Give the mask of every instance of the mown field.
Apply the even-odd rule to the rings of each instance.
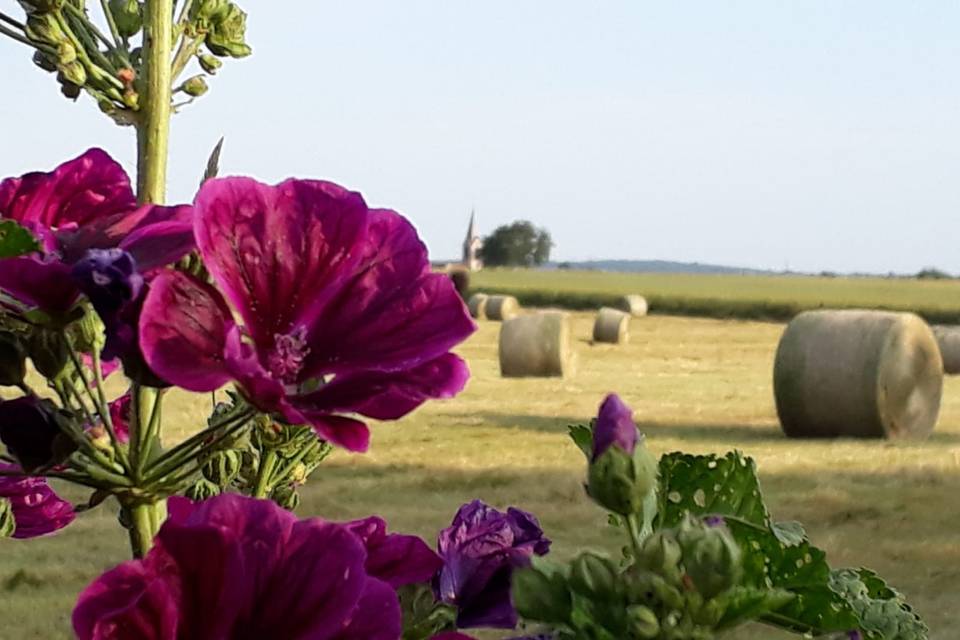
[[[900,278],[711,275],[705,274],[616,273],[597,271],[551,271],[491,269],[472,274],[471,287],[479,291],[492,291],[516,295],[522,303],[531,306],[557,306],[574,309],[592,309],[615,302],[620,295],[637,293],[646,296],[653,312],[708,317],[775,320],[787,320],[802,310],[824,307],[877,308],[912,311],[935,323],[960,324],[960,280],[923,280]]]
[[[722,452],[737,447],[757,459],[767,497],[776,518],[804,521],[814,543],[827,550],[836,566],[865,565],[876,569],[907,595],[929,622],[936,640],[955,640],[960,619],[960,529],[957,497],[960,493],[960,379],[947,380],[940,422],[933,436],[925,442],[788,441],[779,432],[772,399],[771,366],[782,324],[654,316],[635,321],[629,346],[590,346],[591,316],[585,313],[574,316],[580,370],[570,379],[505,380],[499,377],[496,355],[497,324],[488,322],[459,350],[469,361],[474,375],[467,390],[455,400],[430,404],[400,422],[375,426],[371,453],[361,456],[336,453],[306,487],[299,513],[343,520],[379,512],[398,530],[412,531],[432,540],[461,503],[477,496],[497,506],[517,505],[538,514],[558,556],[567,557],[590,545],[614,551],[618,543],[603,514],[582,495],[583,457],[565,436],[567,424],[589,419],[606,392],[617,391],[636,409],[636,416],[656,453],[680,449],[696,452]],[[114,508],[108,504],[84,516],[58,536],[34,541],[0,540],[0,639],[69,638],[68,618],[76,592],[99,571],[126,558],[125,538],[116,525]],[[190,431],[209,407],[209,397],[176,396],[166,414],[177,438]],[[729,637],[754,640],[792,637],[759,627]]]

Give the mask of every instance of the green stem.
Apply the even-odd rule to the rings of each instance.
[[[173,0],[150,0],[144,4],[143,63],[144,88],[137,127],[138,151],[138,197],[141,203],[162,204],[165,198],[166,178],[172,91],[171,60],[173,41]]]
[[[627,524],[630,541],[633,549],[635,558],[639,558],[641,554],[642,544],[640,526],[637,520],[637,514],[632,514],[625,517]]]
[[[0,22],[5,22],[10,25],[21,31],[25,31],[25,25],[19,21],[13,18],[2,12],[0,12]]]
[[[132,553],[135,558],[143,558],[149,551],[152,546],[153,539],[162,523],[162,518],[165,514],[165,503],[161,501],[156,503],[138,503],[124,507],[129,517],[130,526],[129,535]]]
[[[279,460],[276,452],[271,449],[267,449],[264,453],[259,465],[256,482],[252,497],[257,498],[266,498],[269,494],[271,487],[271,481],[277,464]]]
[[[115,49],[122,49],[122,40],[113,15],[108,4],[108,0],[101,0],[101,6],[114,41],[113,45]]]
[[[162,455],[152,462],[146,473],[145,482],[151,484],[159,481],[166,475],[179,468],[195,455],[199,449],[205,447],[212,451],[221,442],[231,437],[246,425],[253,415],[253,410],[232,417],[223,423],[216,423],[209,428],[193,436]],[[206,441],[213,438],[210,442]]]
[[[136,417],[137,425],[137,431],[138,453],[135,466],[135,474],[137,478],[142,478],[144,470],[153,454],[154,448],[159,449],[160,443],[160,423],[162,399],[162,391],[151,387],[139,386],[136,390],[138,401],[136,405],[138,413]]]

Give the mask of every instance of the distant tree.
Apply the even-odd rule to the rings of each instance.
[[[918,272],[916,276],[919,279],[952,279],[951,275],[941,270],[931,267],[927,267]]]
[[[535,228],[531,222],[523,220],[496,228],[489,236],[484,238],[481,253],[485,266],[540,266],[548,261],[553,244],[550,234],[544,229]]]

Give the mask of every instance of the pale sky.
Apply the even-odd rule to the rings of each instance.
[[[531,0],[353,0],[342,2],[238,0],[248,14],[248,38],[255,55],[225,64],[208,94],[176,116],[173,129],[169,200],[190,201],[211,146],[226,135],[222,171],[274,182],[289,176],[328,178],[363,193],[369,204],[397,209],[412,219],[437,259],[457,256],[471,208],[476,208],[482,232],[521,217],[551,230],[558,260],[615,258],[683,260],[777,269],[912,272],[929,265],[960,272],[960,3],[944,0],[755,0],[751,1]],[[134,132],[114,126],[85,95],[74,105],[60,96],[54,78],[33,67],[27,47],[2,38],[0,52],[0,177],[53,166],[95,144],[104,147],[133,171]],[[20,15],[15,0],[0,0],[0,11]]]

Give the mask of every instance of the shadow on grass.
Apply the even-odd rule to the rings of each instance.
[[[641,421],[638,426],[648,437],[661,438],[671,438],[694,441],[728,441],[732,443],[787,442],[786,438],[776,423],[759,424],[703,423],[684,423]],[[453,413],[445,416],[455,420],[470,420],[493,428],[518,429],[555,433],[565,433],[570,425],[587,423],[590,419],[583,416],[554,416],[491,412]],[[927,440],[914,441],[919,444],[926,442],[952,444],[960,443],[960,432],[935,432]],[[836,442],[867,442],[868,440],[841,439]],[[817,439],[796,439],[797,443],[817,442]],[[903,441],[903,445],[909,446],[913,441]],[[829,438],[819,442],[831,442]]]

